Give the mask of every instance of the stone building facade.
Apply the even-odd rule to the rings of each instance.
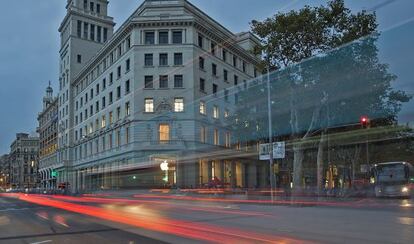
[[[39,167],[40,187],[44,189],[55,189],[57,186],[56,181],[56,177],[55,172],[58,167],[57,154],[57,144],[58,122],[58,98],[53,96],[53,90],[50,83],[46,89],[46,93],[43,99],[43,107],[42,111],[38,115],[38,126],[37,131],[39,135],[39,147]]]
[[[39,182],[38,179],[39,146],[39,137],[32,137],[28,134],[22,133],[18,133],[15,140],[11,145],[11,150],[9,155],[10,169],[10,187],[14,189],[27,189],[36,188]]]
[[[168,186],[196,187],[207,183],[215,177],[232,187],[251,187],[267,184],[259,181],[258,174],[265,174],[265,168],[256,162],[240,158],[240,146],[232,133],[229,121],[230,116],[238,102],[237,91],[257,75],[258,57],[251,54],[252,47],[261,43],[250,33],[234,34],[186,0],[147,0],[113,33],[113,19],[107,15],[108,1],[98,1],[68,0],[67,14],[60,28],[62,38],[59,107],[58,159],[61,165],[60,182],[69,182],[74,191],[115,188]]]

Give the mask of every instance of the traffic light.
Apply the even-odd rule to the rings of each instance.
[[[361,116],[360,121],[360,125],[361,123],[362,128],[369,128],[370,122],[369,118],[366,116]]]

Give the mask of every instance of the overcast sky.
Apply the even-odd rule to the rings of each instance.
[[[58,27],[65,14],[65,8],[66,0],[2,0],[0,11],[0,85],[0,154],[9,153],[9,147],[17,132],[26,132],[34,134],[37,126],[37,115],[42,106],[42,98],[49,80],[51,80],[56,93],[57,87],[59,58],[58,60],[59,38]],[[320,0],[192,0],[190,1],[230,30],[236,32],[249,30],[249,22],[253,19],[261,20],[274,14],[279,11],[285,11],[301,8],[306,4],[319,5],[325,2]],[[381,30],[386,30],[403,21],[413,17],[414,1],[410,0],[346,0],[346,4],[353,10],[370,9],[377,9],[378,18]],[[111,0],[109,8],[110,15],[114,17],[117,27],[141,4],[143,0]]]

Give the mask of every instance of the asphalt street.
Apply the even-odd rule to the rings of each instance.
[[[132,243],[198,243],[202,242],[231,243],[414,243],[414,204],[413,200],[393,199],[363,199],[345,204],[333,201],[328,204],[299,204],[289,205],[285,204],[276,206],[225,201],[214,201],[170,195],[140,194],[129,198],[97,197],[19,196],[10,197],[0,196],[0,243]]]

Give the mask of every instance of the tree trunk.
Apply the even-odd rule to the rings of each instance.
[[[323,158],[325,145],[326,140],[326,136],[325,131],[322,131],[321,136],[318,147],[317,160],[317,188],[318,194],[319,196],[322,192],[323,186],[323,172],[324,156]]]
[[[304,153],[300,140],[294,144],[293,149],[294,154],[293,167],[293,186],[295,191],[299,191],[301,190],[303,185],[302,180],[303,163]]]

